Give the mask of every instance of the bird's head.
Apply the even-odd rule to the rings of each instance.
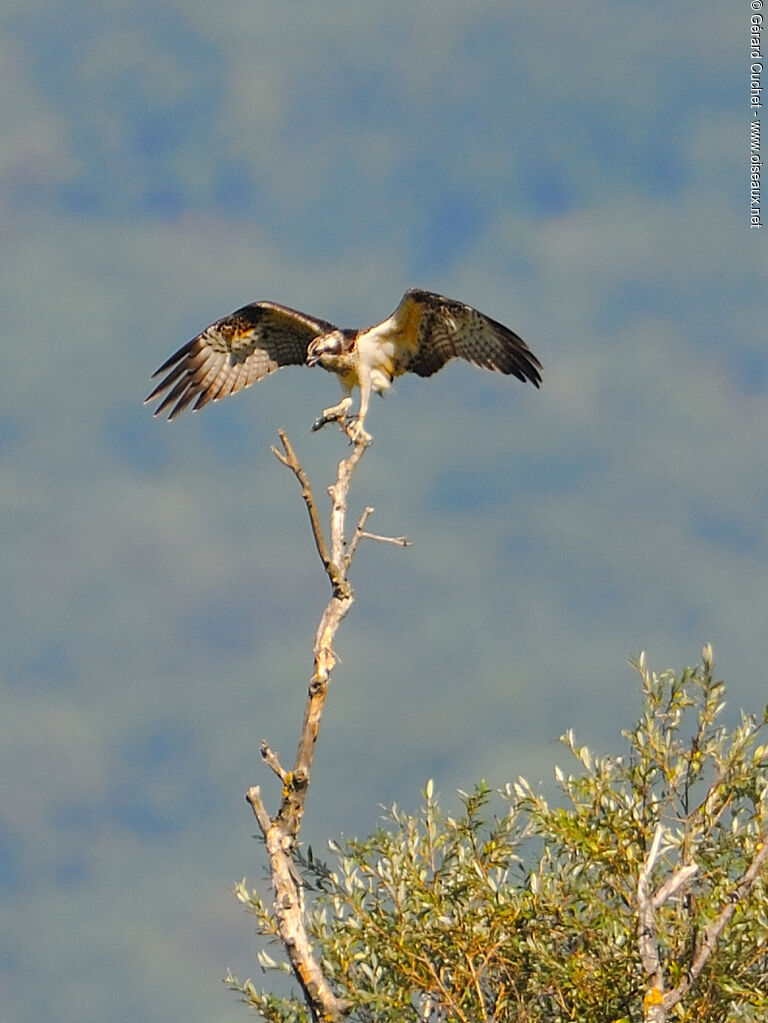
[[[337,329],[321,335],[311,341],[307,350],[307,365],[314,366],[319,362],[323,363],[328,358],[333,359],[343,355],[348,348],[344,332]]]

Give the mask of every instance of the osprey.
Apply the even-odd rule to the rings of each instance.
[[[363,428],[372,391],[381,395],[391,387],[394,378],[409,372],[428,378],[455,356],[540,387],[542,366],[518,334],[466,304],[423,290],[409,289],[392,315],[377,325],[357,330],[341,329],[328,322],[269,301],[254,302],[213,323],[177,351],[152,376],[166,375],[144,402],[152,401],[167,392],[153,415],[158,415],[172,406],[168,417],[170,421],[194,401],[193,410],[239,391],[286,365],[319,365],[338,376],[343,394],[341,402],[323,411],[313,426],[313,430],[345,416],[351,407],[353,387],[361,389],[358,414],[350,419],[350,437],[366,443],[371,439]]]

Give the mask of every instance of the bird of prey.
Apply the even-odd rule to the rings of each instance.
[[[338,404],[325,410],[312,426],[315,430],[332,421],[343,421],[352,404],[352,389],[360,388],[358,413],[344,422],[353,441],[370,442],[364,426],[371,393],[384,394],[395,378],[409,372],[428,378],[453,358],[460,357],[478,366],[506,374],[539,387],[541,364],[518,334],[466,304],[425,290],[409,289],[391,316],[376,325],[361,329],[340,329],[328,322],[269,301],[254,302],[213,323],[177,351],[155,372],[154,377],[167,373],[145,401],[162,397],[155,416],[170,408],[169,421],[194,402],[193,410],[239,391],[286,365],[319,365],[338,376],[344,396]]]

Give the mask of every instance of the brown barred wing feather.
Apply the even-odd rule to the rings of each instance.
[[[172,355],[155,373],[154,377],[166,374],[144,402],[148,403],[163,396],[153,415],[158,415],[170,408],[169,420],[173,419],[192,403],[195,411],[212,402],[244,389],[283,366],[305,364],[309,344],[316,336],[335,329],[333,325],[276,303],[256,302],[246,306],[212,324]]]
[[[412,340],[407,346],[409,353],[403,368],[424,377],[434,374],[453,358],[461,358],[481,367],[513,376],[524,382],[529,382],[538,388],[541,382],[541,364],[522,339],[510,329],[468,305],[437,294],[412,288],[405,295],[392,319],[401,324]]]

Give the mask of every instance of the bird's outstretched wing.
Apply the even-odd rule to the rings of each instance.
[[[468,305],[440,295],[418,289],[410,289],[405,294],[396,310],[385,324],[390,329],[402,333],[404,355],[401,365],[404,372],[412,372],[424,377],[434,374],[453,358],[462,358],[481,367],[512,375],[523,381],[528,381],[538,388],[541,382],[541,364],[522,339],[510,329]]]
[[[153,415],[157,416],[173,405],[168,417],[170,421],[194,401],[193,409],[200,409],[208,403],[237,392],[284,366],[305,364],[309,343],[317,336],[335,329],[334,325],[275,303],[263,301],[250,304],[215,322],[178,350],[152,376],[167,374],[145,400],[146,404],[166,393]]]

